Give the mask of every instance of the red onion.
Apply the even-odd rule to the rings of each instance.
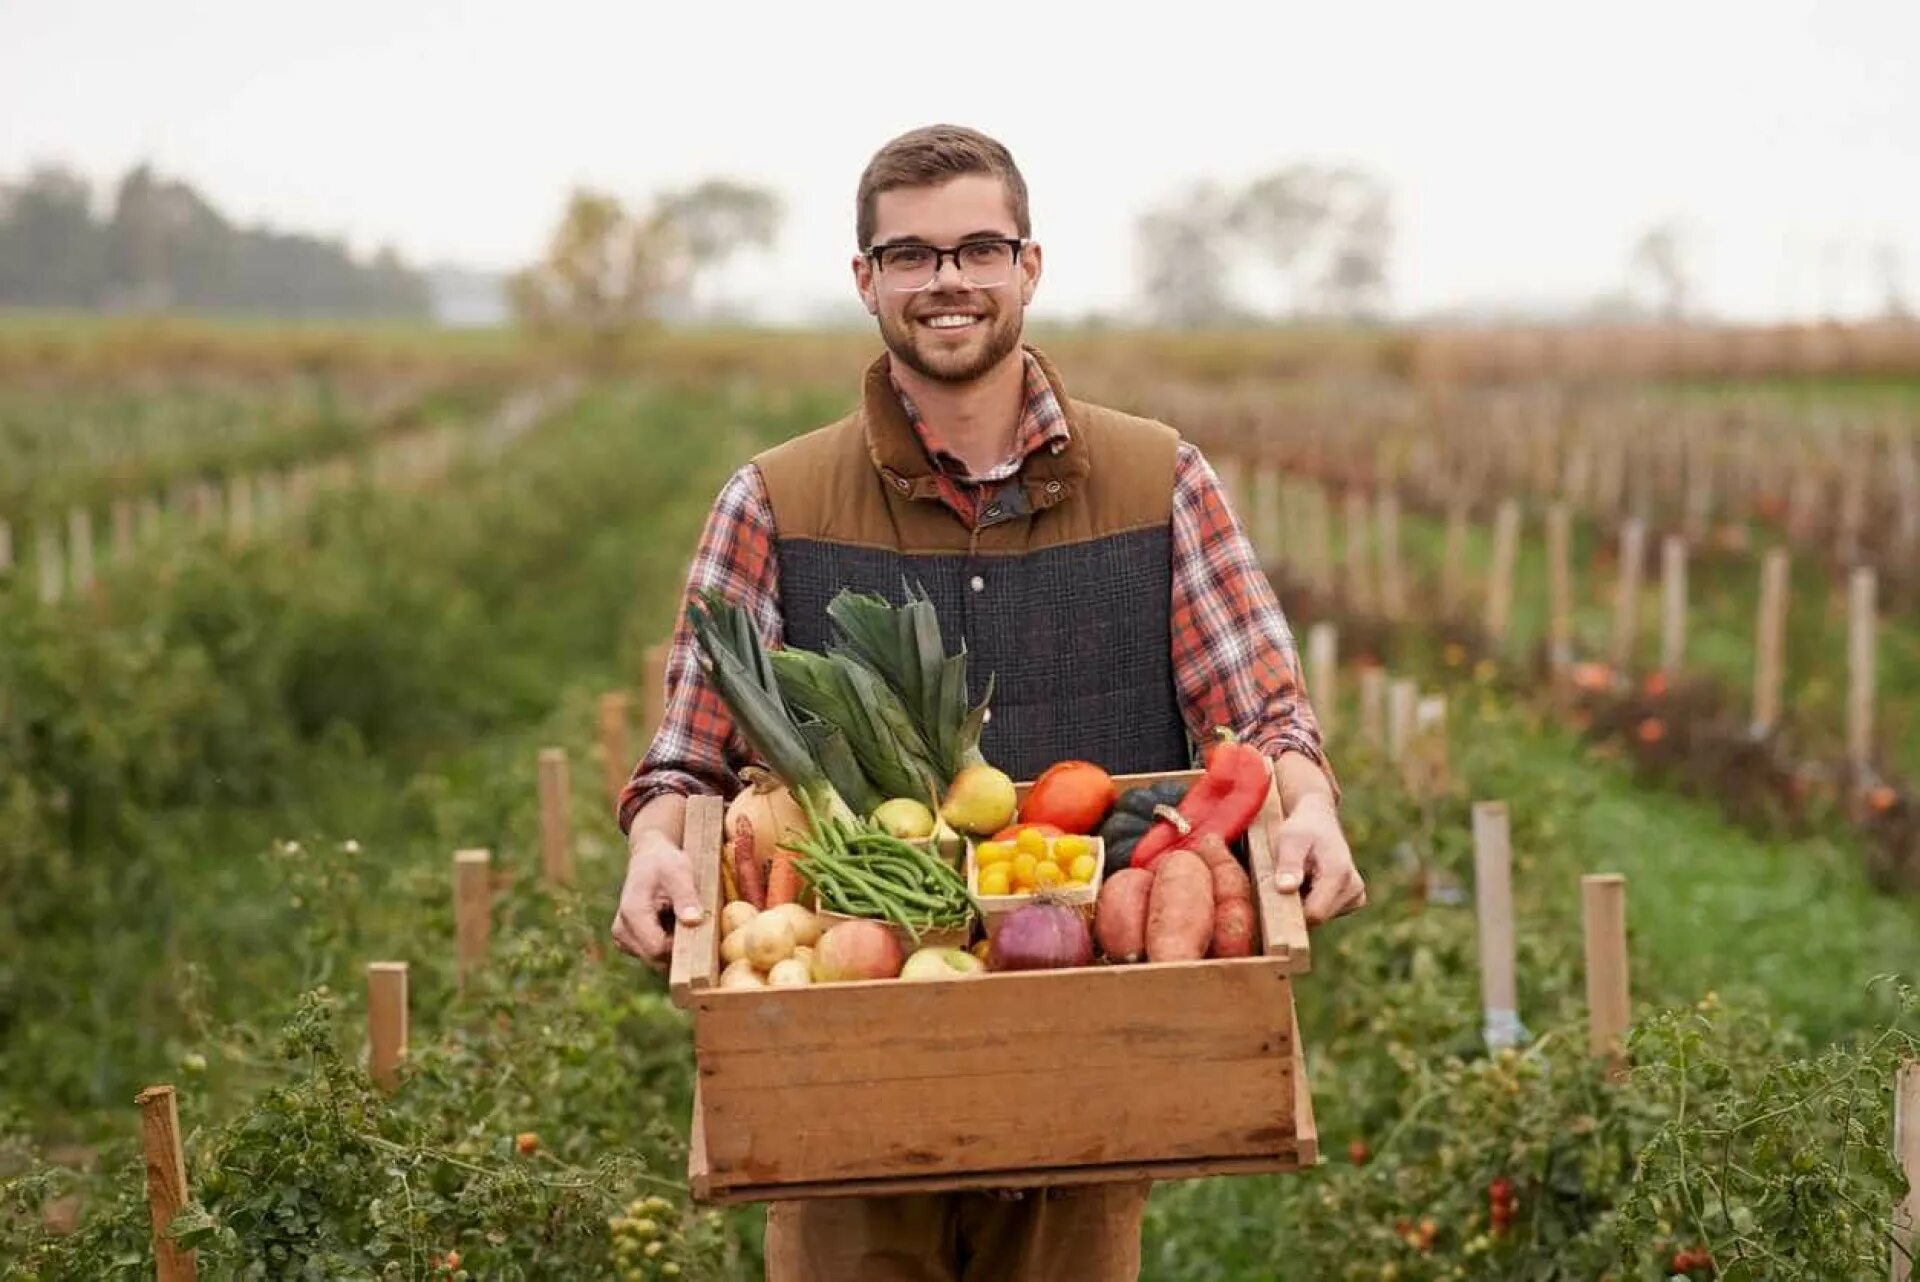
[[[1085,921],[1077,907],[1054,900],[1040,899],[1013,910],[1001,920],[990,947],[989,968],[994,971],[1054,969],[1089,965],[1093,958],[1093,943]]]

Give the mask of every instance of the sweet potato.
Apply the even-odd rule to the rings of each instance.
[[[1150,896],[1146,937],[1148,960],[1157,962],[1197,960],[1205,956],[1213,933],[1214,907],[1211,872],[1198,854],[1181,848],[1164,856],[1156,865]]]
[[[1102,952],[1110,960],[1121,962],[1137,962],[1145,958],[1149,899],[1155,875],[1142,869],[1124,868],[1105,879],[1096,904],[1095,917],[1096,936]]]
[[[1193,848],[1210,870],[1214,897],[1214,912],[1210,955],[1222,958],[1252,956],[1255,939],[1255,912],[1250,877],[1217,835],[1207,834]]]

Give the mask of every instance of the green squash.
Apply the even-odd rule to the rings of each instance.
[[[1156,807],[1177,806],[1189,787],[1185,781],[1165,780],[1149,785],[1130,789],[1122,793],[1098,834],[1106,843],[1103,876],[1108,877],[1129,866],[1134,846],[1156,821]]]

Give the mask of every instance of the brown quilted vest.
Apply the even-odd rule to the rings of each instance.
[[[989,761],[1023,780],[1061,759],[1089,759],[1114,772],[1184,769],[1194,760],[1176,696],[1171,663],[1171,513],[1177,434],[1166,425],[1069,399],[1052,364],[1035,352],[1069,423],[1070,440],[1059,453],[1038,452],[995,493],[978,528],[971,528],[939,499],[932,462],[892,388],[885,356],[867,369],[861,408],[840,421],[769,449],[755,458],[771,499],[785,644],[823,651],[833,638],[825,606],[843,586],[901,601],[906,580],[919,585],[934,602],[949,651],[966,644],[971,697],[981,696],[988,672],[996,680],[981,748]]]

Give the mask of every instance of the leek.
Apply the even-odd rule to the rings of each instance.
[[[835,727],[819,727],[796,719],[783,698],[770,657],[746,612],[726,600],[719,591],[705,589],[688,607],[688,623],[698,643],[703,669],[727,706],[747,743],[782,781],[824,813],[852,818],[854,805],[864,814],[876,803],[842,741],[835,748]]]
[[[905,584],[906,603],[896,608],[880,596],[842,589],[826,609],[842,640],[840,649],[880,676],[895,693],[926,747],[926,760],[943,785],[967,766],[984,763],[979,743],[995,681],[990,673],[982,701],[970,709],[967,702],[967,651],[963,640],[957,655],[946,655],[936,610],[925,593]]]

